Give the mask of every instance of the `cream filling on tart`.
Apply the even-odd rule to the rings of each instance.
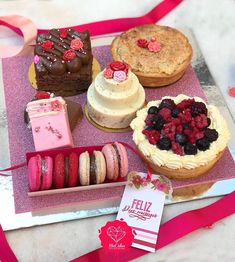
[[[162,150],[158,149],[155,145],[150,144],[145,136],[142,132],[146,126],[145,121],[147,114],[148,109],[152,106],[159,106],[161,100],[153,101],[148,103],[147,107],[137,112],[137,117],[132,121],[130,125],[133,130],[133,139],[138,148],[144,156],[149,158],[153,163],[159,166],[165,166],[172,169],[177,169],[181,168],[192,169],[197,167],[206,165],[210,161],[216,158],[219,153],[224,150],[228,142],[230,137],[230,133],[228,129],[227,125],[224,119],[217,108],[212,105],[207,105],[208,112],[208,116],[211,120],[210,128],[216,129],[218,133],[218,139],[210,144],[210,148],[205,151],[200,151],[195,155],[187,155],[181,156],[176,154],[171,150]],[[168,96],[161,98],[164,99],[169,98],[173,100],[177,104],[181,102],[182,100],[190,98],[190,97],[183,95],[179,95],[176,97],[172,97]],[[204,102],[204,100],[198,97],[194,97],[195,101],[200,102]]]

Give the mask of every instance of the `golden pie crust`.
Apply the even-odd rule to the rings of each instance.
[[[187,68],[190,63],[192,56],[192,48],[186,36],[179,31],[171,27],[149,24],[135,27],[125,32],[118,36],[113,40],[111,50],[114,61],[115,60],[123,61],[130,65],[131,69],[138,77],[141,84],[148,87],[156,87],[168,85],[175,82],[182,77]],[[152,52],[145,48],[139,47],[137,44],[138,39],[147,39],[149,42],[152,37],[155,37],[157,41],[161,46],[161,50],[158,52]]]

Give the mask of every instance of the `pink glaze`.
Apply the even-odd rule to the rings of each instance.
[[[35,148],[36,151],[39,151],[51,149],[65,147],[72,147],[73,145],[72,137],[70,129],[65,101],[60,97],[38,100],[28,103],[27,108],[31,124]]]

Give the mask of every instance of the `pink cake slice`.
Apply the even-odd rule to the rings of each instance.
[[[32,129],[33,136],[35,148],[36,151],[39,151],[51,149],[65,147],[73,147],[73,142],[71,132],[69,125],[67,110],[67,106],[62,96],[53,98],[38,100],[27,103],[27,111],[29,116]]]

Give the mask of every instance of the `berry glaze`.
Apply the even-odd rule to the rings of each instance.
[[[154,164],[160,166],[166,166],[173,169],[177,169],[182,168],[191,169],[196,167],[205,165],[212,160],[222,151],[226,148],[230,135],[227,125],[223,117],[216,106],[208,105],[200,97],[190,97],[182,94],[175,97],[164,97],[160,100],[152,101],[148,103],[147,107],[138,111],[137,116],[130,125],[133,130],[133,140],[143,156],[147,157]]]

